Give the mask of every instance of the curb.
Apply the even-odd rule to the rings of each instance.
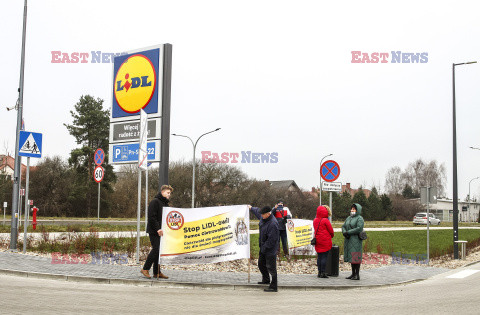
[[[480,259],[479,261],[472,262],[465,265],[462,267],[468,267],[475,264],[480,263]]]
[[[146,280],[139,280],[115,278],[115,279],[92,277],[73,276],[56,274],[29,272],[6,269],[0,269],[0,275],[10,275],[30,278],[56,280],[100,284],[132,285],[139,286],[149,286],[165,288],[190,289],[195,289],[210,290],[214,289],[219,290],[230,290],[255,291],[268,286],[253,284],[233,284],[211,283],[174,282],[170,281]],[[330,286],[298,286],[294,285],[290,286],[282,285],[278,286],[279,291],[311,291],[334,290],[365,289],[371,289],[405,285],[423,281],[427,279],[415,279],[396,283],[367,285],[352,285]]]

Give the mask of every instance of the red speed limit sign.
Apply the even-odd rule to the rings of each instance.
[[[104,170],[101,166],[97,166],[94,171],[94,180],[98,183],[99,183],[103,180],[104,174]]]

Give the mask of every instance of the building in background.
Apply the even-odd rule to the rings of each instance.
[[[453,200],[447,199],[437,199],[437,203],[429,205],[430,212],[443,222],[453,222]],[[458,204],[459,217],[459,222],[478,222],[479,213],[480,207],[480,203],[471,201],[470,203],[465,201],[460,201],[459,199]],[[415,203],[416,202],[420,203],[420,198],[415,199]]]

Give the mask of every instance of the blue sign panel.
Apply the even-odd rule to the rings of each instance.
[[[33,132],[25,131],[20,131],[19,138],[19,156],[41,158],[42,152],[42,134]]]
[[[113,163],[138,162],[139,143],[131,143],[129,144],[125,144],[113,145],[111,153],[113,153],[112,158]],[[147,148],[148,160],[155,160],[156,155],[155,149],[156,151],[155,142],[147,142]]]

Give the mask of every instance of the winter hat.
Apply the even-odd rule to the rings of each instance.
[[[266,206],[262,208],[260,212],[262,214],[263,214],[267,213],[271,211],[271,208],[267,206]]]

